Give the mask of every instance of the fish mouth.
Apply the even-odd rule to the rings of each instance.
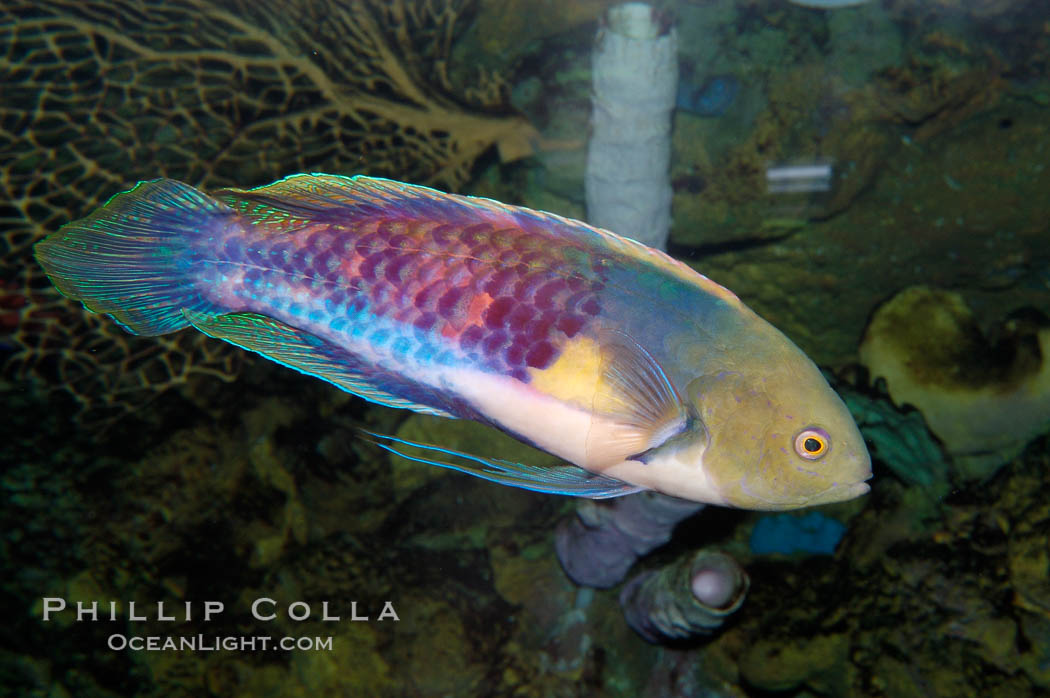
[[[863,494],[867,494],[872,488],[865,482],[855,482],[853,483],[836,483],[808,496],[802,501],[791,504],[792,508],[810,507],[820,504],[831,504],[835,502],[845,502],[856,499]],[[869,473],[865,480],[872,479]]]
[[[870,485],[866,482],[861,482],[848,486],[846,499],[852,499],[864,495],[870,491]]]
[[[818,493],[806,499],[802,506],[808,506],[852,500],[869,492],[871,487],[865,482],[848,483],[834,484]]]
[[[771,510],[790,510],[851,500],[865,494],[870,491],[870,486],[865,482],[857,482],[853,483],[840,483],[834,484],[814,494],[799,499],[785,500],[768,499],[752,494],[755,499],[767,505],[764,509]],[[731,504],[727,506],[735,506]]]
[[[855,454],[851,454],[860,466],[854,472],[854,477],[850,478],[851,482],[843,482],[835,483],[825,490],[817,495],[815,499],[821,503],[848,501],[868,493],[872,487],[866,482],[874,476],[871,467],[870,457],[866,451],[859,457]]]

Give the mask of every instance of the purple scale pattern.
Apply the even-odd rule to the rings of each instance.
[[[601,275],[594,255],[573,239],[553,241],[550,233],[528,225],[515,225],[511,217],[504,226],[490,221],[453,224],[434,218],[381,215],[374,209],[367,215],[349,209],[342,219],[334,214],[311,221],[300,217],[291,222],[272,210],[259,214],[248,206],[239,206],[245,225],[231,227],[231,236],[219,241],[216,251],[228,269],[246,268],[233,294],[241,299],[245,310],[267,314],[307,331],[315,324],[399,348],[411,356],[449,357],[455,361],[479,361],[481,368],[528,381],[528,370],[549,368],[568,340],[579,334],[600,311]],[[363,326],[379,317],[394,322],[396,338]],[[226,200],[233,205],[240,203],[235,196]]]

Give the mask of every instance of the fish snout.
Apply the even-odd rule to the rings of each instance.
[[[870,485],[865,482],[856,483],[847,487],[847,495],[844,500],[852,499],[868,493],[870,490]]]
[[[872,478],[872,474],[869,463],[856,477],[833,483],[826,489],[809,498],[803,506],[807,506],[852,500],[869,492],[871,487],[866,481]]]

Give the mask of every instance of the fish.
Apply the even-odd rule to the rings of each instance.
[[[779,510],[850,499],[868,491],[871,472],[868,450],[848,410],[811,360],[791,341],[726,289],[664,253],[585,223],[545,212],[381,178],[299,173],[261,187],[204,192],[170,178],[140,182],[82,219],[66,224],[35,245],[34,256],[61,293],[137,335],[158,336],[191,327],[381,405],[489,424],[566,462],[562,466],[538,467],[365,431],[366,439],[411,459],[527,490],[600,499],[653,490],[692,501],[748,509]]]

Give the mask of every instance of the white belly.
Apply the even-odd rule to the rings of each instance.
[[[670,495],[707,503],[724,505],[725,501],[704,470],[701,449],[681,449],[665,455],[658,454],[646,464],[635,460],[622,460],[612,463],[596,463],[588,444],[601,443],[606,434],[610,440],[617,429],[609,420],[596,416],[592,412],[541,393],[525,384],[509,378],[467,370],[452,370],[442,376],[444,385],[471,403],[477,410],[503,427],[528,439],[540,448],[587,470]]]

